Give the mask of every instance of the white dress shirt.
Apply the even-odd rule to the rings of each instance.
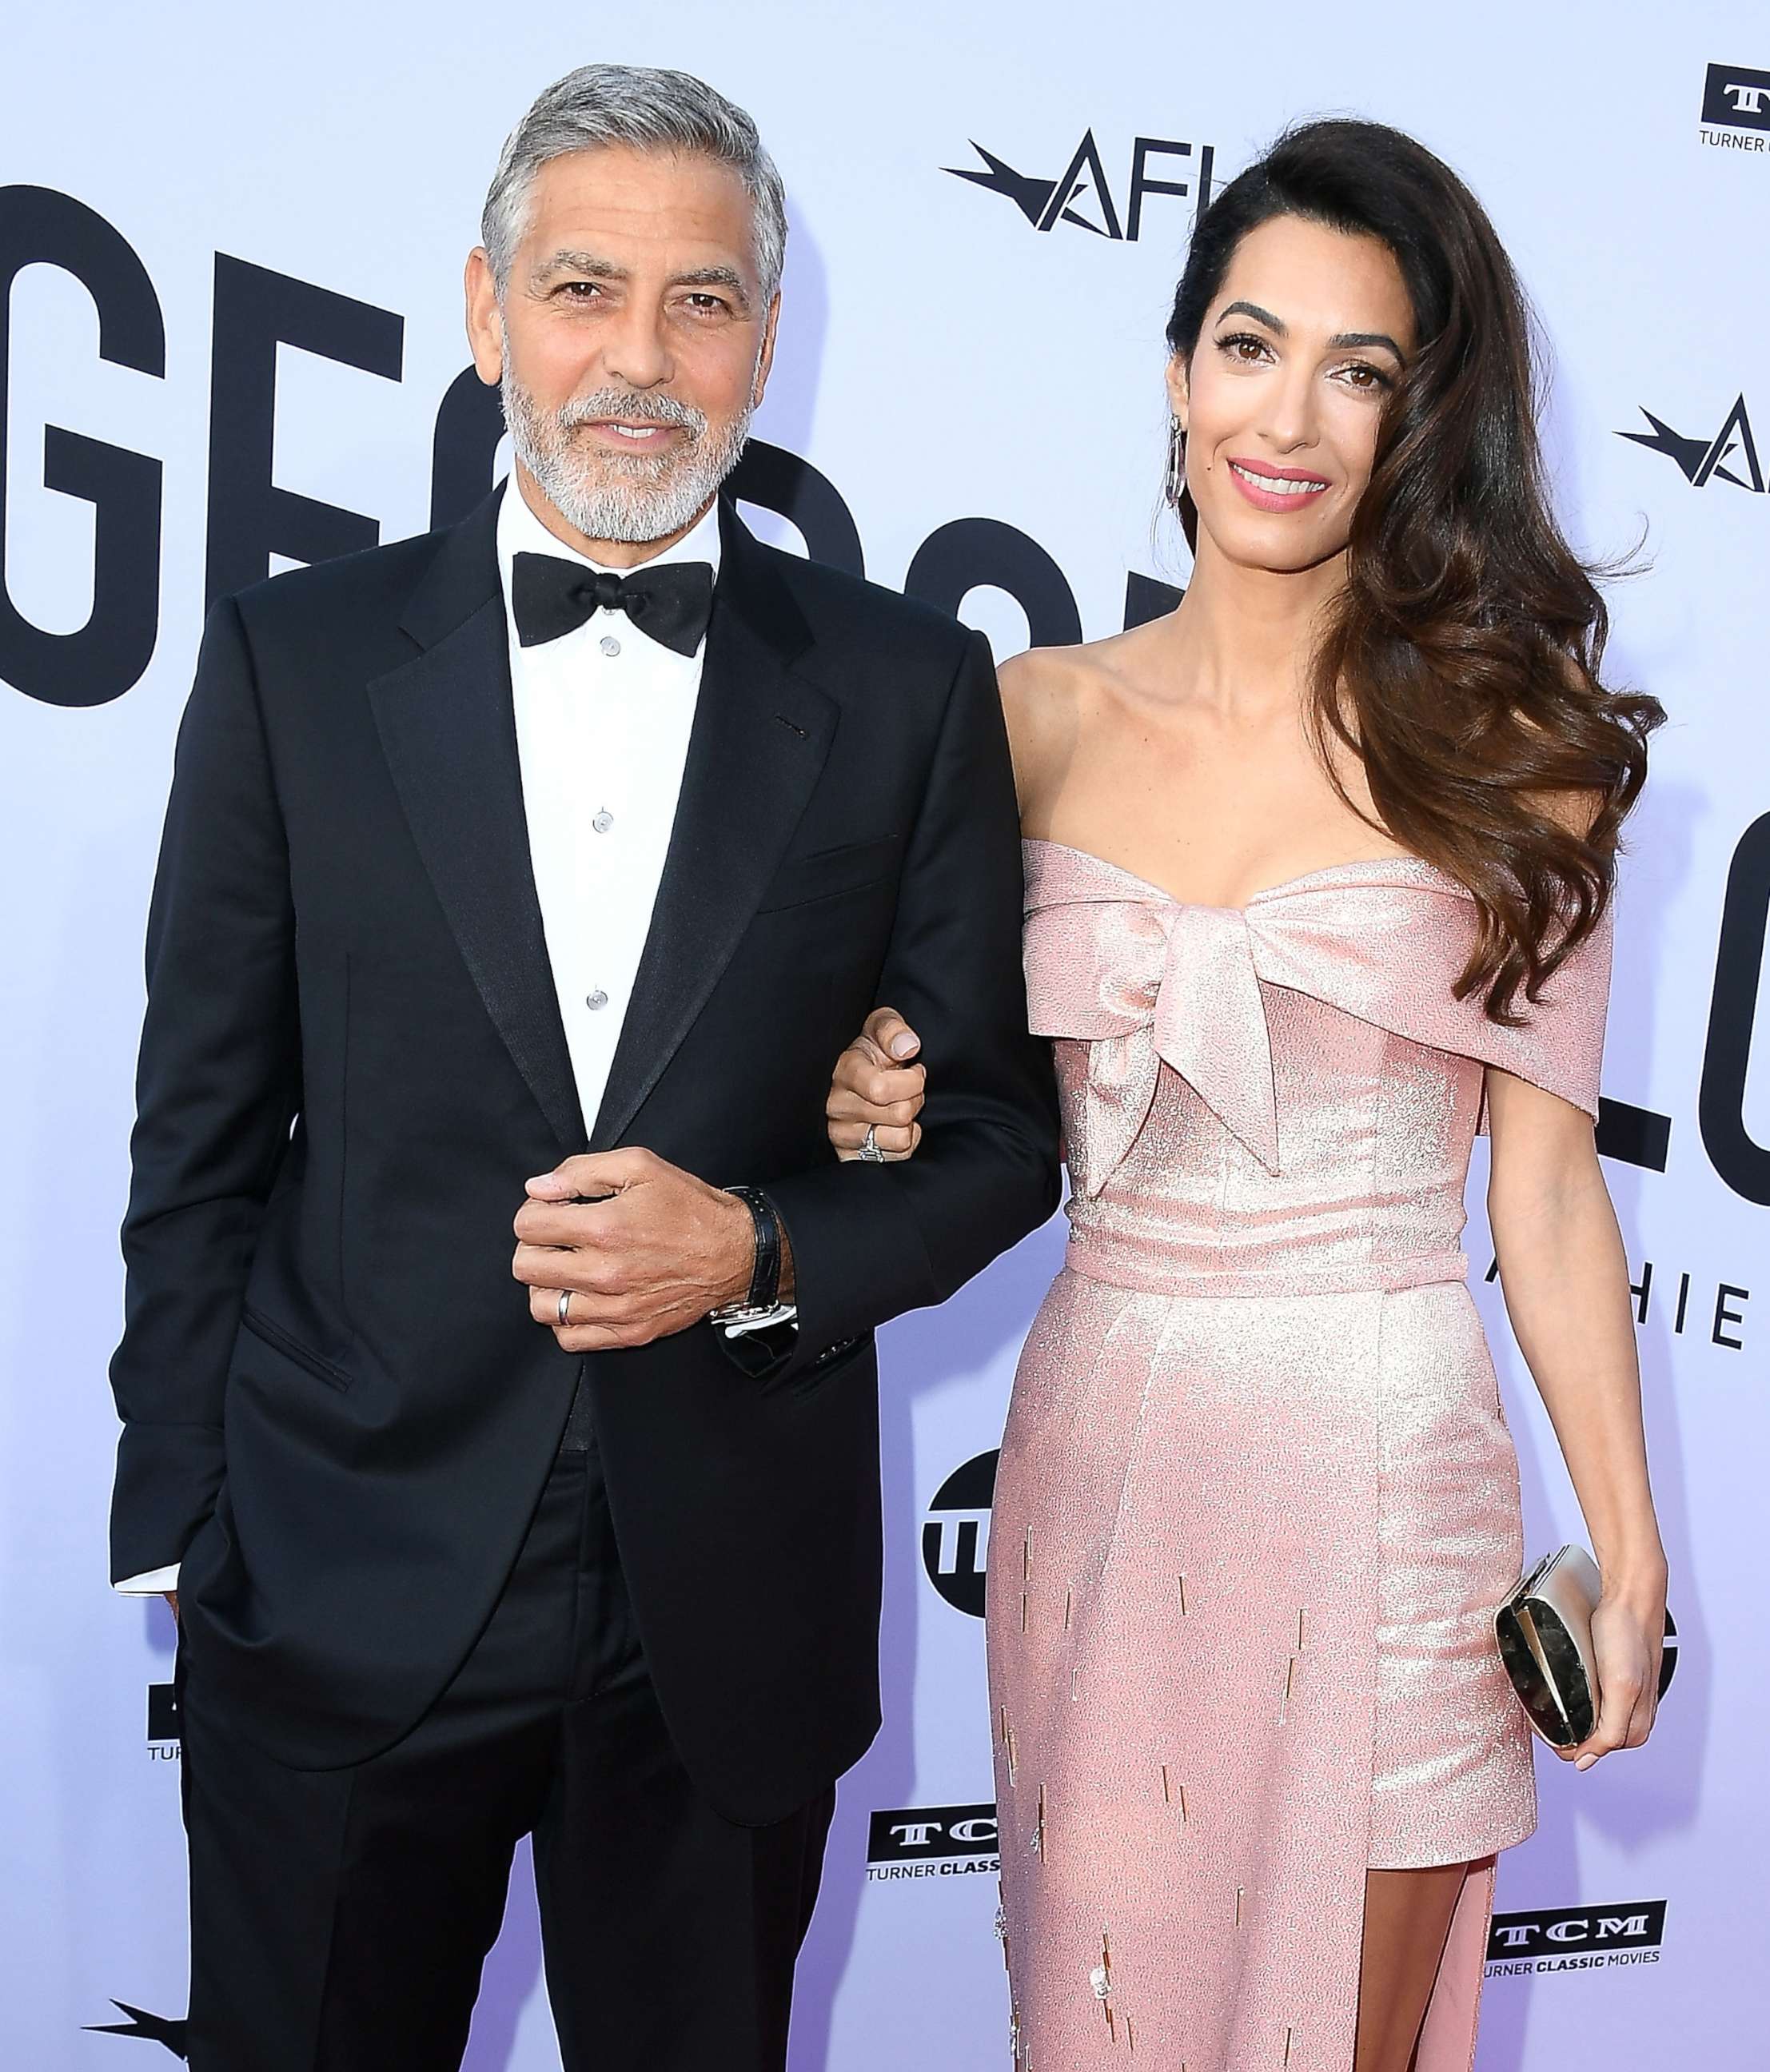
[[[692,656],[682,656],[645,635],[623,611],[599,609],[575,631],[529,648],[521,647],[510,604],[513,556],[522,550],[603,568],[550,532],[525,502],[513,474],[500,503],[496,534],[497,562],[505,603],[515,722],[533,871],[552,972],[587,1133],[592,1133],[633,989],[667,856],[702,679],[705,639]],[[716,506],[683,538],[644,564],[706,561],[718,574],[721,545]],[[176,1589],[177,1565],[117,1583],[121,1593],[147,1594]],[[795,1316],[785,1305],[738,1330],[759,1329]]]
[[[553,556],[595,570],[601,565],[558,540],[529,508],[512,479],[501,502],[496,549],[506,606],[515,719],[533,874],[552,970],[587,1133],[594,1126],[638,972],[669,842],[700,687],[705,640],[692,656],[682,656],[649,638],[621,610],[597,610],[573,633],[525,649],[508,607],[514,555],[519,551]],[[644,565],[706,561],[718,572],[720,548],[716,511],[710,511],[685,537]]]

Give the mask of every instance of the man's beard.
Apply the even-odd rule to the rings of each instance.
[[[753,408],[724,426],[712,426],[704,413],[674,397],[607,388],[570,401],[556,410],[545,410],[512,376],[507,362],[500,388],[514,451],[561,516],[587,539],[643,545],[682,531],[699,515],[736,464],[747,438]],[[686,440],[658,454],[590,452],[573,436],[578,426],[608,417],[677,426]]]

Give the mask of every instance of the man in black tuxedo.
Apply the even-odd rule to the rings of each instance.
[[[936,613],[755,541],[718,496],[769,372],[785,225],[778,180],[746,115],[685,75],[591,66],[544,94],[505,146],[467,281],[480,373],[501,384],[518,459],[510,483],[457,527],[267,582],[216,606],[184,722],[152,915],[131,1201],[113,1569],[121,1587],[176,1590],[192,1898],[191,2062],[198,2072],[404,2072],[458,2065],[518,1838],[533,1832],[550,1993],[568,2068],[743,2072],[784,2063],[792,1969],[815,1893],[835,1782],[876,1732],[879,1530],[875,1326],[950,1293],[1056,1206],[1056,1124],[1048,1063],[1026,1030],[1015,799],[986,643]],[[832,1063],[880,997],[899,1005],[937,1063],[923,1151],[911,1164],[835,1162],[823,1126]]]

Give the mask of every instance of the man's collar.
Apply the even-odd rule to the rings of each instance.
[[[683,538],[632,569],[613,569],[567,544],[545,525],[525,500],[513,470],[500,500],[497,524],[497,550],[500,574],[508,594],[511,564],[517,551],[539,553],[572,560],[590,568],[622,575],[677,561],[701,561],[710,564],[717,578],[721,560],[721,538],[717,500]]]

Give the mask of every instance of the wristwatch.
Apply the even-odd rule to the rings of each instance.
[[[708,1321],[718,1326],[755,1322],[772,1315],[779,1306],[779,1289],[782,1259],[781,1227],[776,1214],[767,1195],[759,1188],[742,1185],[728,1187],[725,1190],[745,1202],[752,1216],[755,1235],[755,1256],[750,1286],[745,1297],[710,1311]]]

